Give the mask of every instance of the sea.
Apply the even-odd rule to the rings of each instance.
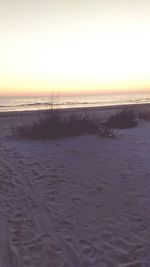
[[[148,93],[128,93],[108,94],[103,94],[89,95],[67,96],[57,96],[27,97],[0,97],[0,112],[11,111],[23,111],[32,110],[47,109],[53,106],[53,108],[64,108],[62,109],[69,108],[93,107],[100,107],[120,105],[133,104],[141,104],[150,103],[150,92]]]

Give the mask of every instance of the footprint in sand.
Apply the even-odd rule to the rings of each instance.
[[[138,260],[143,252],[144,250],[143,246],[141,245],[137,245],[137,246],[133,248],[130,252],[130,254],[133,258],[134,260]]]
[[[60,266],[62,258],[61,258],[60,254],[55,251],[51,249],[47,249],[44,254],[44,258],[45,256],[46,258],[50,264],[54,264],[52,265],[53,267],[55,263],[55,266]]]
[[[57,172],[57,169],[56,168],[52,168],[51,171],[56,172]]]
[[[41,255],[42,257],[44,252],[43,249],[43,244],[41,243],[37,244],[39,243],[35,244],[34,244],[29,247],[28,248],[29,251],[33,259],[36,260],[40,258],[41,258]]]
[[[82,260],[85,263],[83,264],[88,264],[88,266],[90,262],[91,265],[89,266],[97,266],[98,263],[100,263],[100,258],[103,257],[104,253],[104,251],[95,247],[92,243],[92,242],[82,239],[79,241],[82,246],[81,256],[80,254],[80,256]]]
[[[70,221],[66,220],[64,220],[60,222],[60,224],[63,230],[72,230],[73,228],[73,227]]]
[[[102,187],[97,187],[95,191],[95,192],[99,194],[103,192],[104,188]]]
[[[81,205],[82,201],[81,199],[77,197],[73,197],[72,200],[73,204],[77,205]]]

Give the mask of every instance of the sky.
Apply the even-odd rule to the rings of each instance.
[[[59,91],[64,94],[79,93],[109,92],[138,91],[150,90],[150,13],[150,0],[39,0],[0,0],[0,95],[32,95],[49,94],[52,92]]]

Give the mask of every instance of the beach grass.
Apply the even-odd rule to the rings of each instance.
[[[69,115],[65,116],[60,113],[59,110],[53,109],[51,109],[42,116],[39,118],[28,123],[25,123],[20,126],[13,129],[13,133],[17,136],[25,138],[34,139],[54,139],[77,136],[84,134],[95,134],[98,132],[99,126],[96,120],[91,119],[88,115],[80,115],[74,112]]]
[[[146,110],[139,112],[138,116],[140,120],[141,119],[147,121],[149,121],[150,119],[150,111],[149,110]]]
[[[23,138],[34,139],[55,139],[68,137],[72,137],[80,135],[89,134],[95,134],[101,137],[115,137],[114,129],[124,129],[136,127],[141,119],[146,121],[150,120],[150,114],[149,110],[144,110],[138,111],[134,108],[126,108],[122,107],[122,109],[117,111],[113,115],[109,114],[108,119],[104,121],[101,115],[95,117],[90,115],[90,112],[86,111],[83,112],[78,110],[70,111],[65,111],[57,109],[54,109],[52,104],[52,107],[48,110],[40,112],[40,116],[38,116],[33,119],[28,120],[28,122],[23,122],[18,126],[13,127],[13,135]]]
[[[137,118],[136,112],[132,109],[124,109],[118,112],[114,115],[110,116],[106,123],[106,126],[111,128],[122,129],[131,128],[136,127],[138,123]]]

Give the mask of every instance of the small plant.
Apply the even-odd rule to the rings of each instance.
[[[112,138],[116,136],[113,130],[113,129],[110,128],[105,125],[101,125],[99,128],[98,133],[99,136],[105,138],[109,137],[110,138],[111,137]]]
[[[127,110],[125,109],[120,112],[119,112],[116,114],[110,117],[106,123],[106,126],[110,128],[123,129],[127,128],[131,128],[137,126],[137,122],[135,113],[133,109]]]

